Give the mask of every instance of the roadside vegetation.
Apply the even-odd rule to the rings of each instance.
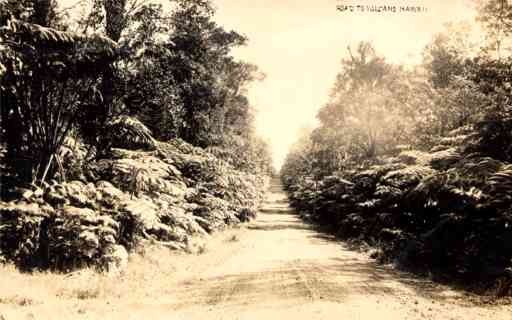
[[[56,0],[0,0],[0,95],[1,99],[0,136],[0,262],[13,263],[23,270],[46,269],[66,271],[84,267],[96,267],[104,271],[123,267],[129,253],[146,244],[157,244],[171,249],[194,250],[191,237],[208,234],[253,218],[261,201],[271,171],[270,156],[267,145],[254,134],[253,111],[246,96],[248,85],[263,78],[256,66],[234,59],[230,50],[246,44],[247,39],[235,31],[226,30],[215,22],[214,9],[208,0],[175,0],[166,8],[156,2],[133,0],[96,0],[82,7],[82,15],[70,13],[80,7],[65,8]]]
[[[327,226],[342,239],[375,248],[372,256],[384,262],[393,262],[402,267],[430,275],[437,280],[461,281],[470,287],[492,291],[501,296],[512,294],[512,115],[511,111],[512,85],[509,44],[511,7],[502,1],[487,1],[480,4],[478,22],[487,35],[485,42],[472,42],[470,24],[452,24],[447,26],[445,32],[438,34],[425,49],[423,64],[411,67],[390,64],[368,43],[361,43],[355,48],[349,48],[328,102],[318,113],[319,127],[305,132],[288,156],[281,175],[293,206],[314,222]]]

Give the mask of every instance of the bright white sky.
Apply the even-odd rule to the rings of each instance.
[[[290,147],[295,141],[301,128],[316,126],[316,112],[327,102],[330,89],[340,68],[340,60],[347,52],[347,46],[356,44],[360,41],[371,41],[379,53],[387,57],[388,61],[399,63],[415,63],[421,61],[421,51],[434,34],[442,29],[444,22],[472,19],[474,13],[472,0],[254,0],[212,0],[217,8],[217,23],[246,35],[249,39],[249,45],[234,52],[236,57],[259,66],[267,76],[264,81],[253,85],[250,91],[250,102],[257,110],[257,132],[270,143],[276,168],[280,167]],[[362,13],[338,12],[335,7],[342,4],[348,5],[425,6],[428,12],[416,13]],[[64,6],[77,0],[59,0]],[[167,4],[167,0],[158,0]]]

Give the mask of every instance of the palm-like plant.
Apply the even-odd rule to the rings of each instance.
[[[32,175],[43,180],[49,169],[56,166],[52,162],[70,131],[78,122],[78,111],[96,96],[97,80],[103,66],[116,55],[117,45],[106,37],[79,35],[71,32],[63,31],[22,20],[7,9],[7,13],[0,11],[0,19],[2,23],[0,30],[0,66],[2,106],[2,117],[5,121],[5,138],[8,150],[7,160],[24,183],[33,179]],[[33,173],[34,168],[40,169]]]

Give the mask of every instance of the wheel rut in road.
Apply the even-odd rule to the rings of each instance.
[[[292,317],[298,319],[511,319],[510,308],[472,305],[464,294],[438,284],[395,270],[391,266],[379,265],[363,253],[352,251],[331,236],[324,234],[302,221],[290,206],[279,182],[274,180],[258,218],[240,230],[230,250],[221,258],[212,259],[216,263],[206,264],[193,278],[178,283],[169,293],[169,299],[176,302],[167,305],[177,316],[192,319],[206,316],[225,319],[260,319],[265,316],[276,318]],[[215,248],[210,248],[204,258],[217,255]]]

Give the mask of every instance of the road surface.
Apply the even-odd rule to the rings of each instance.
[[[0,304],[0,309],[7,306],[5,320],[17,318],[38,319],[196,319],[302,319],[371,320],[424,319],[463,320],[472,319],[512,320],[512,307],[476,303],[467,295],[376,263],[364,254],[349,249],[329,236],[316,231],[298,218],[290,208],[280,185],[275,180],[257,220],[240,228],[215,235],[203,254],[170,256],[166,253],[148,255],[130,263],[131,268],[124,277],[99,279],[95,276],[78,276],[76,280],[56,278],[29,281],[25,292],[32,304],[18,301],[18,305]]]
[[[377,319],[494,319],[512,319],[512,308],[472,305],[464,295],[439,285],[394,270],[389,266],[379,266],[365,255],[348,249],[327,235],[318,232],[300,220],[290,207],[280,185],[274,181],[266,202],[257,220],[247,226],[247,230],[237,235],[238,246],[220,260],[215,259],[194,278],[182,281],[171,293],[173,303],[169,305],[169,311],[175,318],[188,319]]]

